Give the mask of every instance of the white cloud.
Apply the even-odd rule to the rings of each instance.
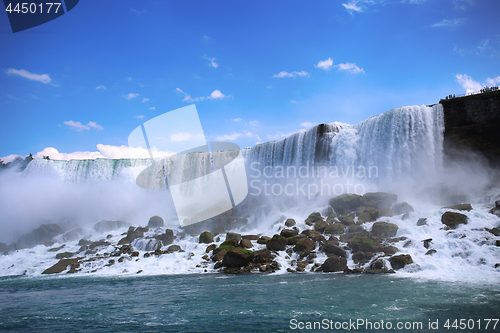
[[[10,154],[12,155],[3,156],[5,157],[0,157],[0,161],[1,161],[6,164],[7,163],[11,162],[18,157],[19,157],[23,159],[26,157],[20,155],[14,154]]]
[[[362,10],[362,8],[358,6],[357,5],[358,1],[352,1],[346,4],[344,3],[341,5],[344,6],[347,11],[352,14],[353,11],[357,12],[361,12]]]
[[[297,104],[297,101],[293,100],[290,100],[290,103],[295,104]]]
[[[491,87],[494,86],[496,86],[500,84],[500,76],[498,76],[494,78],[487,78],[486,81],[487,85]]]
[[[192,98],[190,95],[179,88],[174,89],[177,93],[184,94],[184,96],[183,101],[190,102],[195,102],[207,100],[212,100],[219,99],[221,100],[225,98],[232,98],[232,95],[227,95],[223,94],[220,90],[214,90],[209,96],[205,97],[204,96]]]
[[[466,21],[463,19],[452,19],[454,20],[443,19],[443,20],[439,22],[432,25],[432,27],[455,27],[463,24]]]
[[[103,130],[103,127],[95,122],[91,121],[86,125],[85,125],[80,122],[76,122],[72,120],[68,120],[70,121],[63,121],[64,124],[68,126],[72,129],[79,131],[85,130],[89,130],[92,128],[99,130]]]
[[[281,72],[272,76],[274,78],[283,78],[301,76],[301,77],[308,76],[309,76],[309,73],[302,71],[298,72],[296,71],[292,72],[282,71]]]
[[[135,116],[135,118],[142,119],[146,117],[145,115],[139,115]]]
[[[260,125],[260,122],[257,120],[252,120],[254,121],[249,121],[249,125],[254,127]]]
[[[108,88],[106,86],[102,85],[99,86],[95,88],[98,89],[96,90],[101,89],[106,90]]]
[[[216,136],[215,139],[217,141],[234,141],[241,137],[251,137],[255,138],[260,141],[261,140],[259,136],[259,135],[256,134],[248,131],[241,133],[236,133],[220,135]]]
[[[126,80],[129,81],[133,80],[132,77],[126,77]]]
[[[337,65],[333,66],[338,69],[336,70],[343,71],[349,71],[349,72],[354,74],[359,73],[365,73],[364,70],[365,69],[359,68],[355,63],[351,63],[347,62],[345,63],[341,63]]]
[[[218,65],[215,61],[211,61],[210,66],[214,68],[217,68],[218,66]]]
[[[188,141],[193,139],[197,139],[201,138],[204,139],[204,136],[201,134],[197,134],[181,132],[179,133],[175,133],[170,135],[169,139],[173,142],[179,142]]]
[[[134,93],[130,93],[126,95],[123,96],[128,100],[130,100],[139,96],[139,94]]]
[[[454,0],[453,2],[456,9],[465,10],[467,9],[467,6],[471,6],[474,5],[474,1],[472,0]]]
[[[148,109],[152,110],[155,110],[155,107],[151,107]]]
[[[332,58],[328,58],[328,59],[323,61],[319,61],[317,65],[314,66],[321,69],[328,71],[333,67],[333,62]]]
[[[485,39],[480,42],[478,46],[470,48],[458,48],[455,44],[454,48],[454,52],[460,53],[459,54],[459,55],[464,56],[471,54],[476,54],[474,55],[482,56],[488,54],[495,54],[495,51],[489,39]]]
[[[457,74],[456,77],[456,81],[465,89],[467,94],[480,90],[483,86],[478,82],[474,80],[466,74]]]
[[[267,138],[272,141],[282,139],[287,137],[297,132],[294,132],[284,133],[280,131],[279,130],[276,134],[270,135],[268,133]],[[302,131],[304,131],[303,129]]]
[[[234,122],[238,122],[242,121],[242,118],[237,118],[233,119]]]
[[[300,126],[305,128],[309,128],[313,126],[314,124],[310,122],[302,122],[304,123],[300,123]]]
[[[79,160],[84,159],[91,159],[102,158],[115,159],[138,158],[149,158],[150,156],[148,149],[137,147],[137,148],[125,146],[116,146],[97,144],[97,151],[80,151],[69,153],[60,153],[56,148],[48,147],[41,151],[33,155],[36,158],[43,158],[43,156],[48,156],[52,159],[59,160],[68,160],[75,159]],[[173,153],[159,151],[154,147],[151,148],[154,157],[170,156]]]
[[[11,68],[10,68],[5,72],[8,74],[14,74],[26,78],[30,80],[37,81],[41,82],[45,84],[46,84],[52,81],[51,80],[48,74],[43,74],[41,75],[32,73],[27,71],[23,69],[19,70]]]
[[[143,98],[142,102],[146,102],[149,101],[149,98]]]

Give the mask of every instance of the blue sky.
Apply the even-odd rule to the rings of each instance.
[[[408,0],[250,1],[133,1],[123,0],[93,1],[84,0],[64,16],[40,26],[12,34],[6,13],[0,15],[0,102],[2,143],[0,147],[0,156],[35,154],[61,158],[106,157],[115,158],[126,155],[127,136],[143,122],[169,111],[192,104],[196,105],[206,138],[213,141],[231,141],[245,147],[280,138],[290,133],[319,123],[339,121],[353,124],[396,107],[407,105],[433,104],[448,95],[500,84],[500,0]]]

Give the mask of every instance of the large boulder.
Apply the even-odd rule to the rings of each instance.
[[[254,252],[254,262],[257,263],[262,263],[260,264],[266,263],[272,261],[272,254],[270,250],[266,249],[264,249]]]
[[[330,225],[329,225],[325,228],[324,233],[327,234],[332,234],[336,235],[343,234],[345,230],[345,225],[341,223],[335,223]]]
[[[324,232],[324,231],[328,225],[328,223],[326,221],[320,220],[316,222],[314,226],[314,229],[319,232]]]
[[[385,207],[392,207],[393,203],[397,201],[397,195],[391,193],[381,192],[370,192],[363,195],[360,200],[362,204],[367,207],[374,207],[378,209]]]
[[[287,244],[287,239],[284,237],[280,235],[275,234],[272,239],[268,240],[266,244],[267,249],[271,250],[272,251],[280,251],[284,250]]]
[[[312,225],[317,222],[323,219],[320,213],[319,212],[315,212],[315,213],[310,214],[308,218],[305,221],[306,224],[308,225]]]
[[[97,222],[94,226],[94,230],[100,233],[103,233],[118,229],[126,226],[126,223],[122,221],[106,220],[101,220],[103,221]]]
[[[337,197],[330,199],[329,202],[330,206],[334,209],[335,213],[342,215],[345,215],[353,211],[357,211],[361,204],[360,200],[361,196],[356,194],[344,194]]]
[[[332,272],[343,271],[348,268],[347,267],[347,262],[346,258],[340,257],[333,255],[328,258],[321,266],[321,270],[324,272]]]
[[[164,221],[161,217],[157,216],[152,216],[148,222],[148,227],[150,228],[154,228],[163,227],[164,225]]]
[[[41,226],[35,229],[31,232],[27,234],[22,235],[18,240],[17,245],[17,249],[28,248],[36,246],[41,244],[47,246],[53,245],[52,238],[62,233],[62,229],[59,225],[55,224],[42,224]]]
[[[80,258],[73,258],[71,259],[62,259],[58,262],[49,268],[48,268],[41,273],[44,274],[52,274],[59,273],[65,270],[70,266],[77,265],[79,259],[82,259]]]
[[[380,238],[393,237],[396,235],[399,228],[396,224],[385,222],[375,222],[372,227],[372,231],[371,231],[374,236]]]
[[[460,224],[466,224],[468,223],[468,219],[466,215],[460,213],[450,212],[446,212],[442,215],[441,222],[447,226],[452,229],[456,229]]]
[[[306,239],[300,240],[298,241],[295,246],[294,250],[297,252],[303,252],[308,253],[314,249],[315,247],[315,242],[312,240],[308,238],[304,238]]]
[[[253,246],[252,242],[250,240],[246,239],[241,239],[240,243],[240,247],[243,248],[252,248]]]
[[[408,254],[401,254],[403,255],[399,255],[391,257],[389,260],[393,269],[396,270],[398,270],[404,267],[409,264],[413,263],[412,257]]]
[[[394,215],[400,215],[402,214],[414,212],[414,211],[413,207],[409,204],[405,202],[401,202],[397,203],[392,206],[392,210]]]
[[[209,244],[213,242],[213,236],[210,232],[206,231],[202,233],[201,233],[199,237],[199,243],[202,243]]]
[[[286,238],[292,237],[298,235],[298,230],[292,229],[283,229],[282,231],[281,229],[280,235]]]
[[[358,251],[365,252],[370,252],[374,253],[383,251],[383,246],[375,241],[367,237],[355,236],[352,241],[351,246],[353,253]]]
[[[136,228],[135,228],[132,226],[130,226],[127,232],[127,233],[126,237],[122,238],[118,243],[118,245],[128,244],[132,243],[135,239],[144,237],[144,233],[140,227]]]
[[[469,204],[457,204],[459,205],[455,205],[443,207],[445,209],[451,209],[463,211],[468,211],[472,210],[472,206]]]
[[[230,250],[225,254],[223,258],[222,265],[226,267],[240,267],[244,266],[248,264],[252,261],[254,257],[253,251],[236,248]]]
[[[295,226],[296,224],[295,220],[293,219],[287,219],[285,222],[285,226],[289,228]]]
[[[174,239],[174,237],[173,230],[169,229],[166,229],[164,234],[157,235],[153,237],[155,238],[162,242],[163,246],[169,245],[173,243]]]
[[[324,252],[327,256],[334,255],[341,257],[346,257],[346,251],[337,245],[331,242],[327,242],[319,249]]]
[[[241,239],[241,234],[228,232],[226,235],[226,241],[228,240],[235,239],[239,242]]]

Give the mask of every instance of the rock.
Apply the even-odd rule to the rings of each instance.
[[[352,258],[352,259],[354,262],[355,263],[361,263],[363,264],[369,259],[365,258],[365,253],[361,251],[360,251],[353,253]]]
[[[351,246],[353,252],[363,251],[361,252],[370,252],[374,253],[383,251],[383,246],[373,240],[366,237],[363,237],[357,236],[353,238]]]
[[[90,243],[89,245],[85,245],[80,248],[79,251],[80,252],[81,252],[87,249],[93,250],[99,247],[103,247],[111,245],[111,244],[103,239],[98,241]]]
[[[296,245],[298,241],[300,241],[308,238],[308,237],[302,234],[301,235],[297,235],[292,237],[287,238],[287,245]]]
[[[441,222],[446,225],[452,229],[456,229],[460,224],[467,224],[468,222],[467,216],[463,214],[459,213],[451,212],[446,212],[442,215]]]
[[[145,226],[147,227],[138,227],[137,226],[136,231],[139,232],[143,233],[149,231],[149,227]]]
[[[62,246],[48,249],[47,251],[50,252],[57,252],[59,251],[67,245],[63,244]],[[1,250],[0,248],[0,252],[2,252]],[[1,242],[0,244],[2,244]]]
[[[303,233],[300,233],[309,237],[318,236],[316,235],[321,235],[321,233],[315,230],[307,229],[301,232]]]
[[[330,237],[327,241],[327,242],[332,243],[336,245],[339,245],[339,240],[338,238],[334,236],[330,236]]]
[[[130,226],[127,232],[127,233],[126,237],[122,238],[118,243],[118,245],[129,244],[133,242],[136,238],[141,238],[145,235],[144,234],[143,228],[137,227],[139,228],[135,228],[132,226]]]
[[[329,204],[334,210],[336,214],[345,215],[351,212],[355,212],[362,205],[360,200],[361,196],[356,194],[344,194],[329,200]]]
[[[326,221],[320,220],[319,221],[315,223],[314,227],[315,231],[321,232],[325,232],[324,231],[328,225],[328,223]]]
[[[359,223],[370,222],[374,221],[370,214],[368,212],[364,212],[359,215],[358,220]]]
[[[393,203],[397,201],[397,195],[389,193],[383,192],[370,192],[372,193],[367,193],[363,195],[360,199],[361,203],[367,207],[374,207],[378,209],[385,207],[391,207]]]
[[[257,263],[261,263],[263,264],[272,261],[272,254],[270,250],[266,249],[264,249],[254,252],[254,262]]]
[[[308,225],[312,225],[317,222],[322,220],[322,217],[320,213],[319,212],[315,212],[315,213],[310,214],[308,218],[305,221],[306,224]]]
[[[281,229],[280,235],[286,238],[292,237],[297,235],[298,234],[298,230],[290,229],[283,229],[282,231]]]
[[[218,249],[214,250],[214,253],[211,259],[215,262],[217,262],[223,259],[224,255],[228,252],[227,251],[226,249],[221,249],[217,251],[216,250]]]
[[[412,206],[406,202],[401,202],[397,203],[392,206],[392,210],[395,216],[396,215],[400,215],[402,214],[414,212],[414,210]]]
[[[341,216],[337,219],[339,219],[340,223],[346,226],[348,226],[354,224],[355,224],[354,220],[351,216],[347,216],[343,215],[345,216]]]
[[[154,228],[163,227],[164,225],[164,221],[161,217],[157,216],[154,216],[149,219],[148,224],[147,226],[150,228]]]
[[[241,239],[240,243],[240,247],[245,248],[252,248],[253,246],[252,242],[250,240],[246,239]]]
[[[222,261],[222,265],[226,267],[240,267],[244,266],[248,264],[252,261],[254,257],[254,253],[252,251],[236,248],[229,250],[224,256]]]
[[[434,249],[432,249],[428,250],[425,254],[426,255],[432,255],[438,251]]]
[[[8,250],[8,245],[5,243],[0,243],[0,252],[2,252],[2,253]]]
[[[263,236],[259,238],[257,242],[259,244],[266,244],[271,238],[267,236]]]
[[[53,245],[52,238],[62,233],[62,229],[59,225],[55,224],[42,224],[41,226],[35,229],[31,232],[27,234],[22,235],[18,240],[17,244],[16,249],[29,248],[41,244],[47,246]]]
[[[395,224],[386,222],[375,222],[372,227],[372,234],[376,237],[382,238],[389,237],[393,237],[397,234],[397,230],[400,228]]]
[[[222,261],[219,261],[215,263],[214,268],[214,269],[218,269],[222,267]]]
[[[70,241],[75,240],[79,238],[83,235],[83,230],[80,228],[75,228],[65,233],[63,236],[67,241]]]
[[[399,255],[391,257],[389,260],[393,269],[396,270],[398,270],[404,267],[409,264],[413,263],[412,257],[408,254],[401,254],[403,255]]]
[[[296,223],[294,219],[287,219],[285,222],[285,226],[289,228],[294,226],[295,224],[296,226]]]
[[[241,234],[228,232],[226,235],[226,241],[228,240],[235,239],[239,242],[241,239]]]
[[[69,258],[73,256],[74,254],[71,252],[64,252],[56,254],[56,259],[60,259]]]
[[[428,249],[430,246],[431,241],[432,243],[432,238],[427,239],[423,240],[423,244],[426,249]]]
[[[164,234],[154,236],[154,238],[162,242],[163,246],[166,246],[172,244],[174,240],[174,237],[173,230],[169,229],[166,229]]]
[[[78,244],[78,245],[83,246],[89,245],[93,242],[89,241],[91,240],[81,239]]]
[[[500,263],[496,263],[494,267],[496,268],[500,267]]]
[[[126,223],[122,221],[105,220],[101,220],[103,221],[97,222],[94,226],[94,230],[100,233],[103,233],[118,229],[126,226]]]
[[[245,235],[241,237],[243,238],[242,239],[254,240],[258,240],[260,237],[257,235]]]
[[[343,271],[348,268],[347,267],[347,262],[346,258],[340,257],[334,255],[326,259],[326,260],[321,266],[321,270],[324,272],[332,272]]]
[[[282,236],[275,234],[272,239],[268,240],[266,244],[267,249],[271,250],[272,251],[280,251],[284,250],[287,244],[287,239]]]
[[[305,238],[305,239],[298,241],[295,246],[294,250],[297,252],[304,252],[308,254],[311,251],[315,248],[315,242],[308,238]]]
[[[420,226],[427,225],[427,218],[420,218],[417,222],[417,224],[415,225]]]
[[[321,245],[325,243],[326,242],[326,238],[322,235],[315,235],[317,236],[313,236],[309,238],[315,242],[319,243]]]
[[[181,247],[178,245],[172,245],[168,247],[166,251],[168,253],[178,252],[182,251]]]
[[[384,248],[383,250],[384,254],[388,255],[392,255],[396,254],[399,250],[397,247],[393,246],[384,246]]]
[[[468,211],[472,210],[472,206],[469,204],[457,204],[459,205],[455,205],[443,207],[443,209],[451,209],[463,211]]]
[[[199,239],[199,243],[202,243],[209,244],[213,242],[213,236],[210,232],[206,231],[204,231],[204,232],[200,234]]]
[[[390,217],[394,215],[392,209],[388,207],[383,207],[379,209],[380,218],[381,217]]]
[[[487,230],[492,234],[496,236],[500,236],[500,229],[498,228],[494,228]],[[1,249],[0,251],[1,253]]]
[[[80,258],[74,258],[70,259],[63,259],[59,260],[59,262],[43,271],[42,274],[50,274],[59,273],[67,269],[67,267],[71,265],[72,266],[77,264],[79,259],[82,259]]]
[[[217,246],[214,244],[212,244],[208,246],[207,247],[205,251],[205,253],[208,253],[214,250]]]
[[[335,243],[327,242],[320,248],[320,251],[323,251],[327,256],[334,255],[341,257],[346,257],[346,251],[337,245],[333,244]]]
[[[496,240],[495,246],[496,245],[498,247],[500,247],[500,240]]]
[[[339,235],[344,233],[345,229],[345,225],[341,223],[336,223],[329,225],[324,229],[325,234],[332,234]]]

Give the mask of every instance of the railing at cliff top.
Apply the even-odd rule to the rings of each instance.
[[[451,95],[451,94],[445,97],[445,100],[462,97],[479,94],[492,92],[497,91],[499,90],[499,86],[495,86],[497,87],[486,87],[478,91],[468,92],[467,92],[463,94],[456,95],[456,94]]]

